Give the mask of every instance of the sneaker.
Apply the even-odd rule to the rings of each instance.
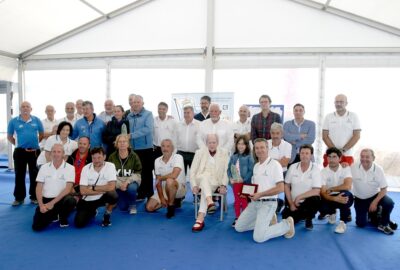
[[[62,228],[68,227],[69,225],[69,223],[67,219],[60,219],[59,227],[60,226]]]
[[[105,213],[103,217],[103,220],[101,226],[103,227],[107,227],[112,225],[111,221],[110,219],[111,215],[107,213]]]
[[[389,221],[389,226],[393,231],[396,230],[397,230],[398,226],[398,224],[397,223],[393,221]]]
[[[335,229],[335,233],[342,234],[346,231],[347,227],[347,225],[343,222],[345,221],[340,221],[336,228]]]
[[[313,230],[313,224],[312,219],[306,219],[305,222],[305,228],[308,230]]]
[[[335,224],[336,222],[336,214],[330,214],[332,215],[328,215],[328,223],[331,224]]]
[[[15,206],[13,207],[18,206],[19,206],[23,204],[24,202],[24,200],[18,201],[19,200],[14,200],[12,204],[12,206]]]
[[[381,225],[380,224],[377,228],[385,234],[388,235],[392,235],[394,234],[393,230],[388,226],[390,225],[385,226]]]
[[[31,204],[38,205],[38,201],[35,199],[31,199]]]
[[[54,216],[52,222],[54,223],[59,221],[59,215],[55,215],[57,216]]]
[[[137,214],[137,210],[136,205],[133,205],[130,207],[129,214],[133,215]]]
[[[270,226],[277,224],[277,216],[275,212],[270,222]]]
[[[289,226],[289,230],[285,235],[284,233],[284,237],[288,239],[292,238],[295,234],[295,231],[294,222],[293,218],[289,216],[286,220],[288,222]]]
[[[232,224],[231,226],[234,228],[238,219],[239,218],[235,218],[235,219]]]
[[[168,205],[166,217],[169,219],[175,216],[175,209],[174,205],[170,205],[169,207]]]

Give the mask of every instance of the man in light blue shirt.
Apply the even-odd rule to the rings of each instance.
[[[98,118],[94,112],[93,104],[89,101],[83,101],[83,113],[84,117],[78,120],[77,121],[74,126],[72,139],[83,137],[87,137],[90,139],[90,143],[91,149],[99,147],[103,147],[102,134],[105,128],[104,122]]]
[[[314,143],[316,131],[315,124],[313,121],[307,120],[304,119],[304,114],[305,112],[304,105],[299,103],[294,105],[293,109],[294,119],[289,121],[285,122],[283,127],[284,129],[284,140],[292,144],[292,152],[291,157],[290,164],[296,163],[300,161],[299,150],[302,145],[308,144],[312,145]]]
[[[15,201],[11,204],[14,206],[22,205],[26,196],[25,178],[27,165],[29,169],[30,185],[29,191],[31,202],[37,204],[35,188],[36,190],[36,179],[38,172],[36,165],[37,159],[40,153],[39,142],[43,137],[44,133],[44,129],[41,120],[37,117],[31,115],[32,108],[29,102],[23,101],[20,107],[20,115],[14,118],[8,123],[7,136],[8,141],[16,147],[13,154],[15,174],[15,184],[14,193]]]
[[[154,194],[153,185],[153,174],[152,172],[154,167],[153,144],[153,137],[154,119],[152,113],[143,107],[144,104],[143,99],[140,95],[131,95],[130,98],[131,109],[127,116],[130,126],[131,145],[135,152],[139,157],[142,164],[142,172],[141,174],[142,182],[138,190],[138,199],[150,198]]]

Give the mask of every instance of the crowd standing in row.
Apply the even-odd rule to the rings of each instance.
[[[304,119],[305,107],[299,103],[293,106],[294,119],[286,122],[282,125],[280,116],[270,110],[271,98],[267,95],[262,95],[259,100],[261,112],[249,119],[249,109],[242,105],[239,110],[239,120],[233,123],[221,118],[221,108],[207,96],[200,98],[201,112],[195,115],[193,106],[184,106],[184,119],[179,122],[168,114],[168,103],[159,102],[157,117],[144,108],[143,97],[131,93],[129,97],[130,108],[125,111],[121,105],[115,106],[112,100],[106,100],[104,106],[105,110],[97,116],[90,101],[67,102],[65,106],[66,117],[56,120],[54,106],[48,105],[45,110],[47,117],[42,121],[31,114],[32,109],[29,102],[23,102],[20,107],[20,115],[10,121],[8,127],[8,139],[15,147],[14,153],[15,183],[13,207],[22,205],[26,196],[25,179],[27,165],[29,169],[30,185],[29,194],[32,203],[38,204],[32,226],[33,230],[42,230],[54,220],[59,220],[60,227],[68,227],[68,215],[76,208],[74,223],[76,227],[84,227],[96,216],[98,207],[106,206],[101,226],[111,226],[111,212],[117,204],[122,211],[137,214],[136,201],[146,199],[146,210],[152,212],[162,208],[167,208],[166,218],[172,218],[186,195],[186,176],[190,167],[190,184],[194,196],[200,196],[200,208],[192,232],[198,232],[204,229],[206,215],[217,211],[213,193],[227,194],[227,185],[231,183],[234,196],[235,219],[232,225],[238,232],[254,230],[253,239],[258,242],[264,242],[271,238],[283,235],[288,239],[295,235],[294,224],[304,219],[306,229],[313,230],[313,218],[319,210],[319,219],[327,218],[329,223],[336,224],[336,210],[339,209],[340,217],[335,233],[346,232],[346,223],[352,220],[350,208],[354,202],[357,226],[364,227],[369,221],[386,234],[393,234],[398,225],[389,218],[395,203],[387,196],[387,185],[382,168],[374,162],[375,157],[373,149],[363,149],[360,154],[360,161],[354,163],[353,148],[360,138],[361,128],[357,115],[347,110],[347,98],[343,94],[335,97],[335,112],[326,115],[321,134],[327,147],[322,171],[313,161],[314,150],[312,146],[316,135],[315,122]],[[277,195],[284,192],[285,198],[282,221],[278,223],[276,215],[284,203]],[[242,189],[245,184],[257,185],[257,191],[246,196]]]

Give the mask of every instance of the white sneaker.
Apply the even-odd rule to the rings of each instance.
[[[290,227],[288,232],[285,235],[284,233],[284,237],[288,239],[293,237],[295,235],[295,231],[294,222],[293,218],[289,216],[286,220],[288,223],[289,227]]]
[[[133,205],[130,207],[129,214],[133,215],[137,214],[137,210],[136,205]]]
[[[336,222],[336,214],[332,214],[328,216],[328,223],[331,224],[335,224]]]
[[[340,221],[336,228],[335,229],[335,233],[341,234],[345,233],[346,229],[347,229],[347,225],[343,222],[345,221]]]

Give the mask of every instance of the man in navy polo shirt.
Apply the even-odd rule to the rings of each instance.
[[[104,122],[99,118],[98,118],[94,112],[93,103],[89,101],[83,101],[83,113],[84,117],[78,120],[75,124],[73,130],[73,134],[72,138],[74,139],[82,137],[88,137],[90,140],[90,145],[91,149],[99,147],[103,147],[102,134],[105,128]]]
[[[29,102],[23,101],[20,107],[20,115],[11,120],[8,125],[7,138],[10,143],[16,146],[13,154],[15,174],[15,182],[14,195],[15,199],[12,205],[17,206],[22,205],[26,196],[25,178],[27,164],[29,168],[30,187],[29,191],[31,202],[37,204],[35,189],[36,189],[36,179],[38,172],[36,165],[37,158],[40,153],[39,142],[43,137],[44,133],[44,129],[40,119],[32,115],[31,114],[32,108]]]

